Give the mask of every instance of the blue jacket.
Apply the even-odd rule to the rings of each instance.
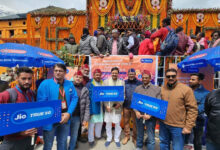
[[[123,107],[128,108],[130,108],[132,97],[136,87],[142,84],[143,83],[135,78],[134,80],[125,80],[125,100],[123,104]]]
[[[46,79],[48,80],[44,80],[40,85],[38,89],[37,96],[37,101],[43,101],[58,100],[59,94],[59,84],[54,81],[54,79]],[[77,93],[74,86],[72,82],[67,80],[64,80],[64,84],[63,84],[65,92],[66,99],[68,107],[67,113],[68,113],[71,115],[75,109],[76,105],[77,105],[78,99]],[[44,130],[48,130],[48,131],[52,130],[52,124],[51,124],[43,127]]]
[[[90,115],[96,114],[100,114],[101,112],[101,108],[100,110],[101,106],[101,103],[99,102],[93,102],[91,98],[92,98],[92,92],[94,85],[93,84],[93,80],[95,79],[93,79],[89,81],[86,86],[89,90],[90,105]]]
[[[204,126],[205,120],[204,111],[205,113],[204,106],[206,97],[209,92],[209,91],[205,89],[201,84],[197,89],[194,90],[194,95],[197,101],[198,111],[198,115],[196,123],[196,125],[200,126]]]

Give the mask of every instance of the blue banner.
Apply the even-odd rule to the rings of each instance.
[[[155,98],[140,94],[134,92],[132,100],[131,107],[132,108],[145,113],[160,119],[165,120],[167,110],[168,102],[166,101]]]
[[[124,87],[122,86],[94,86],[92,90],[92,100],[96,102],[101,101],[124,101]]]
[[[4,104],[0,104],[0,126],[1,124],[0,131],[0,136],[6,135],[18,132],[27,130],[28,129],[35,128],[47,125],[48,124],[52,124],[58,122],[60,122],[61,118],[61,103],[60,99],[55,101],[38,102],[26,103],[22,103]]]

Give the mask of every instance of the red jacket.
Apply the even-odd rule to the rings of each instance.
[[[150,38],[151,38],[152,42],[155,38],[160,38],[160,41],[163,42],[168,34],[169,32],[169,30],[165,27],[162,28],[152,34]],[[160,44],[158,44],[157,49],[157,51],[160,51]]]
[[[3,91],[5,92],[0,93],[0,104],[3,104],[10,103],[10,96],[8,91]],[[25,96],[21,93],[15,88],[15,89],[17,93],[17,98],[16,103],[24,103],[28,102],[28,101]],[[21,139],[25,137],[23,136],[21,136],[20,133],[14,133],[16,134],[7,135],[3,138],[10,140],[12,140]],[[35,98],[34,93],[31,91],[29,91],[26,93],[30,101],[33,98]]]
[[[139,47],[139,50],[138,55],[154,55],[155,54],[154,51],[153,41],[152,43],[151,39],[146,39],[142,41]]]

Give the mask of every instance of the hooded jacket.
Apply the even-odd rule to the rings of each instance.
[[[97,47],[96,48],[96,43],[94,38],[92,36],[85,34],[81,37],[79,48],[80,50],[80,54],[89,55],[93,53],[97,54],[98,56],[100,53]]]

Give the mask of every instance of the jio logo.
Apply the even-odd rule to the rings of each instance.
[[[16,122],[22,122],[26,120],[27,118],[27,113],[23,111],[22,111],[15,113],[13,117],[13,121]]]

